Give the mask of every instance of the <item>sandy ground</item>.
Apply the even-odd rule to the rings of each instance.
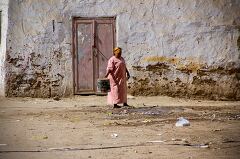
[[[113,109],[105,104],[106,100],[106,96],[77,96],[57,101],[50,99],[14,98],[0,98],[0,159],[63,159],[74,158],[78,159],[87,158],[109,159],[136,158],[146,159],[157,158],[169,158],[194,159],[205,158],[212,159],[219,158],[223,159],[240,158],[240,102],[191,100],[166,97],[135,97],[129,96],[129,104],[136,108],[129,108]],[[178,117],[186,117],[190,122],[190,126],[180,127],[175,126]]]

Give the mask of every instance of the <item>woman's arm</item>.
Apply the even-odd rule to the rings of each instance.
[[[112,71],[114,67],[114,64],[112,59],[111,57],[108,61],[106,72],[105,77],[106,79],[108,76]]]
[[[112,72],[108,69],[105,75],[105,78],[109,77],[107,76]]]

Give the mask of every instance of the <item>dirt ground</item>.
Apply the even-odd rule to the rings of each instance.
[[[197,159],[204,158],[213,159],[218,158],[225,159],[240,158],[240,102],[191,100],[166,97],[128,97],[129,104],[135,107],[133,108],[112,109],[110,106],[106,106],[106,96],[76,96],[71,98],[62,99],[58,101],[51,99],[11,98],[0,98],[0,159],[61,159],[74,158],[78,159],[87,158],[108,159],[139,158],[143,159],[160,158],[166,158]],[[178,117],[184,117],[190,121],[190,126],[180,127],[175,126]]]

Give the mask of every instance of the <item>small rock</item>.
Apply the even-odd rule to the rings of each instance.
[[[221,129],[217,129],[213,130],[214,132],[219,131],[221,131]]]
[[[182,117],[181,117],[179,118],[178,119],[178,120],[175,125],[177,127],[190,126],[190,122],[186,119]]]
[[[54,100],[59,101],[61,99],[57,96],[53,97]]]
[[[112,134],[111,135],[112,138],[117,138],[118,136],[118,134],[114,133]]]

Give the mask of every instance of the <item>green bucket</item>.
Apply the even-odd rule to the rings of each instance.
[[[98,79],[97,82],[97,92],[100,93],[106,93],[110,91],[110,83],[109,79],[105,78],[101,79]]]

